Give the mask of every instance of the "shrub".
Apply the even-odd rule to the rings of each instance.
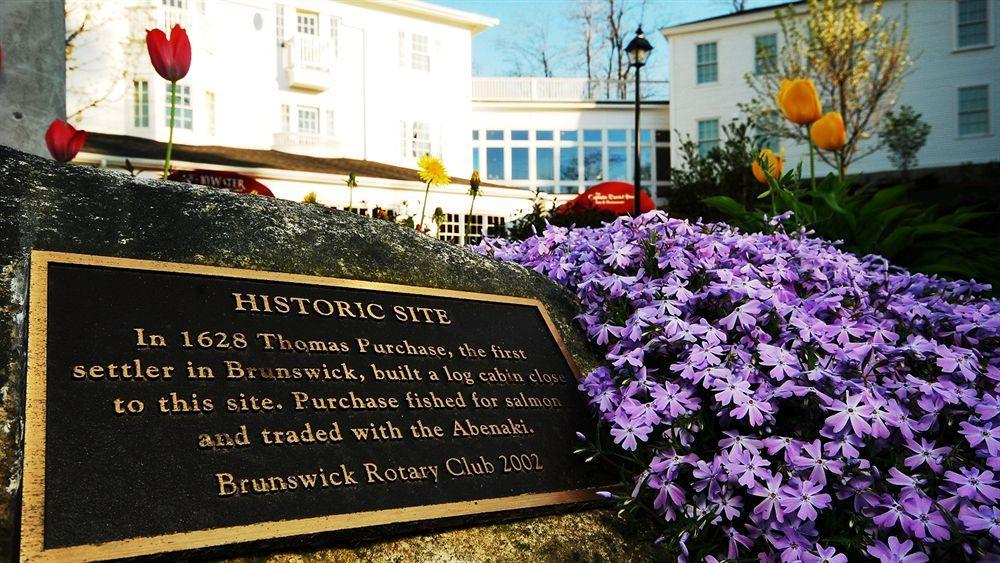
[[[486,239],[477,248],[478,252],[534,269],[576,292],[585,309],[579,321],[610,364],[590,372],[580,384],[598,416],[599,432],[581,451],[593,459],[616,463],[624,480],[620,489],[610,494],[624,514],[650,520],[662,529],[661,548],[681,560],[841,561],[872,557],[887,561],[953,561],[998,556],[1000,532],[1000,302],[983,297],[986,286],[907,272],[876,256],[857,257],[800,231],[769,233],[746,234],[722,224],[689,223],[653,211],[634,220],[625,217],[603,227],[570,230],[553,226],[521,243]]]

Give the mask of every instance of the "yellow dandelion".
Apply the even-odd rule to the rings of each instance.
[[[419,172],[418,172],[420,179],[424,182],[435,185],[449,184],[451,182],[444,165],[441,160],[428,154],[424,154],[418,161]]]

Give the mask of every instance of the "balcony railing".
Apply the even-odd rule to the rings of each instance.
[[[472,82],[472,98],[477,101],[531,101],[570,102],[591,101],[595,102],[610,101],[618,102],[635,100],[635,87],[634,80],[616,80],[577,78],[511,77],[473,77]],[[641,99],[646,100],[666,100],[668,95],[667,81],[657,81],[643,80],[641,86]]]
[[[334,137],[314,132],[279,132],[274,134],[273,142],[275,150],[318,156],[334,156],[339,150],[339,141]]]
[[[284,42],[284,62],[290,85],[297,87],[319,90],[324,90],[332,86],[333,77],[331,71],[332,56],[331,41],[315,36],[299,34],[292,37]]]

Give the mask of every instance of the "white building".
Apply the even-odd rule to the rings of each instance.
[[[997,31],[1000,20],[1000,0],[924,0],[918,1],[888,0],[882,10],[885,17],[902,19],[908,5],[910,49],[916,61],[901,90],[898,103],[911,105],[932,127],[927,143],[918,155],[920,168],[1000,161],[997,108],[1000,103],[1000,55],[996,50]],[[758,70],[757,54],[780,48],[781,32],[775,17],[775,6],[664,28],[662,32],[670,44],[670,90],[671,126],[678,134],[688,135],[706,149],[719,143],[720,127],[741,114],[736,104],[750,100],[754,95],[743,77]],[[875,172],[893,169],[882,150],[862,159],[852,166],[853,172]],[[788,156],[791,163],[800,162],[808,148],[788,145]],[[675,161],[679,157],[675,143]]]
[[[556,194],[575,194],[604,181],[633,182],[634,126],[634,87],[630,81],[589,80],[585,78],[501,78],[477,77],[473,79],[472,148],[473,165],[484,179]],[[662,195],[669,180],[670,166],[670,127],[665,96],[666,82],[653,80],[642,82],[649,96],[643,94],[640,128],[640,160],[643,188],[655,197],[659,186]]]

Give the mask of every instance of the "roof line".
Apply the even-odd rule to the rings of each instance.
[[[778,3],[746,9],[741,11],[709,17],[664,27],[659,30],[665,35],[669,31],[674,31],[681,30],[686,27],[716,21],[774,10],[796,5],[804,4],[806,0],[785,0]]]
[[[433,20],[454,24],[458,24],[463,27],[471,30],[473,35],[499,24],[499,19],[476,13],[464,11],[418,0],[343,0],[349,3],[370,9],[400,12]]]

